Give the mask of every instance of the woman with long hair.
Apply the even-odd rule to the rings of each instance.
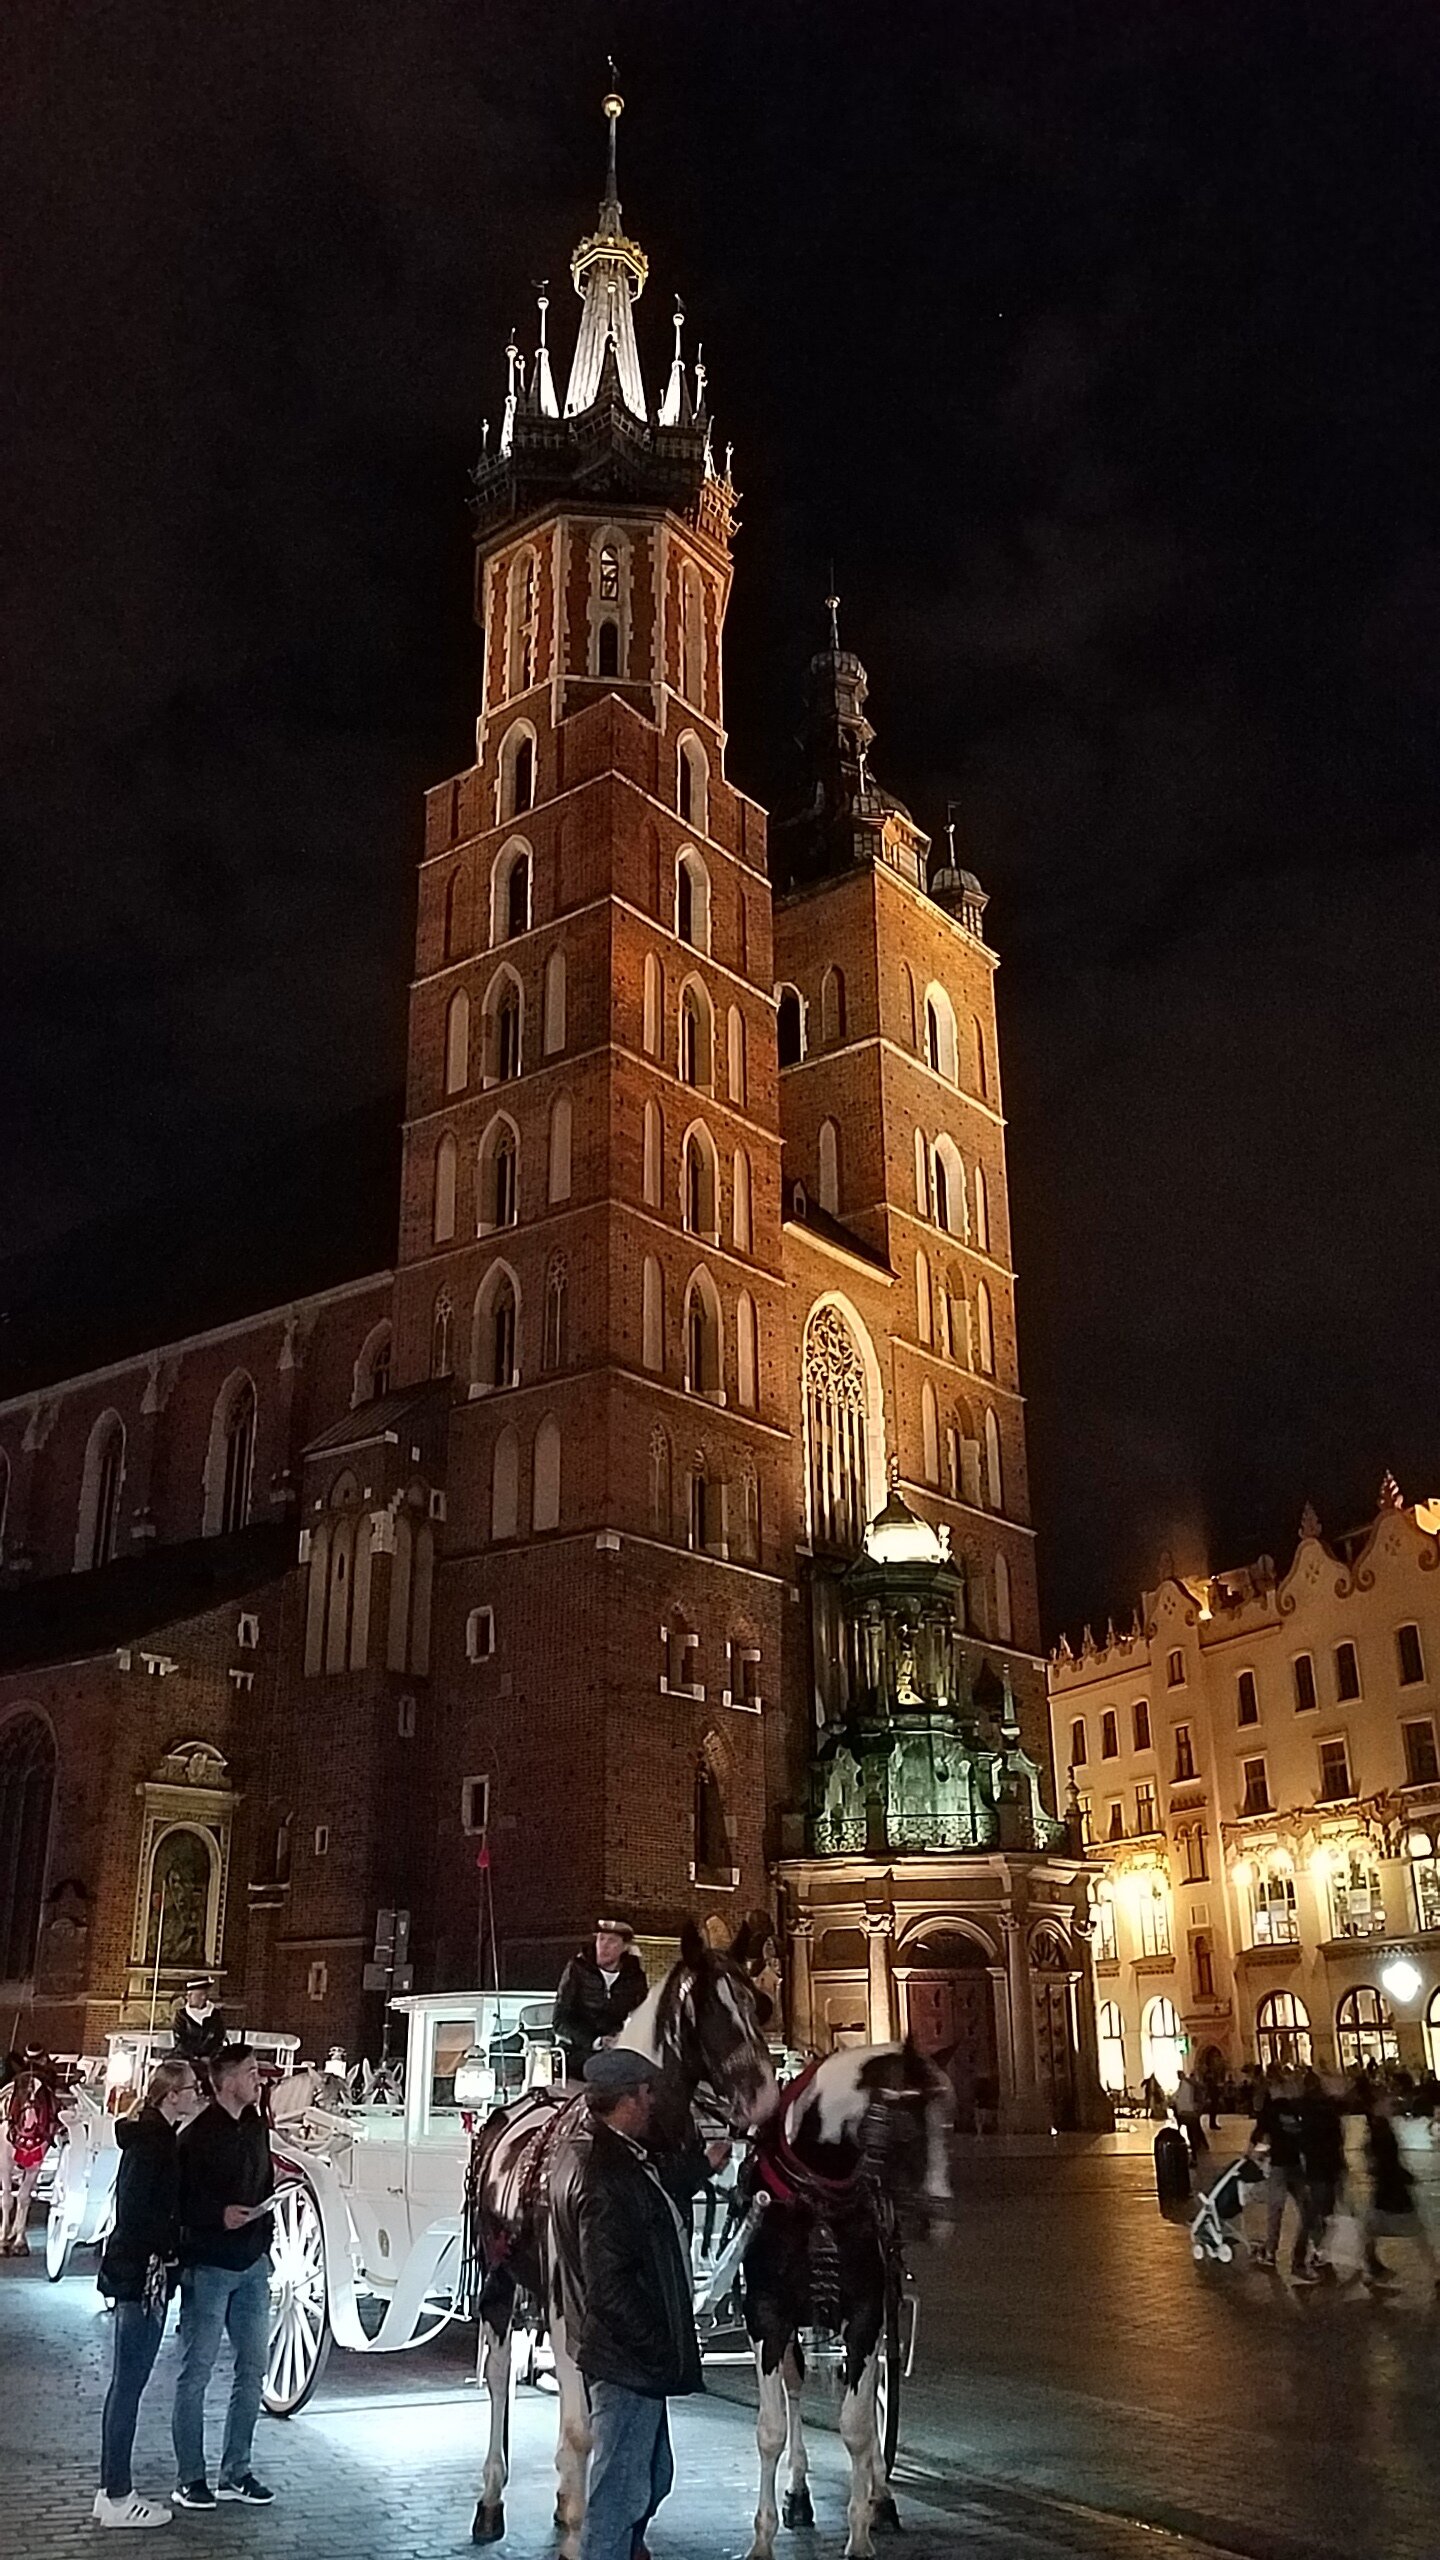
[[[101,2257],[98,2284],[114,2305],[113,2366],[102,2418],[102,2479],[92,2512],[102,2526],[133,2529],[164,2526],[171,2522],[170,2506],[143,2499],[133,2491],[131,2457],[140,2402],[163,2336],[170,2296],[178,2279],[179,2227],[179,2168],[175,2133],[195,2112],[199,2095],[194,2069],[187,2059],[176,2057],[160,2062],[151,2074],[140,2111],[115,2126],[120,2155],[112,2230]]]

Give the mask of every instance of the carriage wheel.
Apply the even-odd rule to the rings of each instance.
[[[307,2403],[326,2365],[332,2340],[328,2311],[324,2233],[317,2201],[309,2185],[299,2184],[283,2191],[276,2200],[270,2288],[271,2318],[263,2403],[270,2415],[288,2418]]]

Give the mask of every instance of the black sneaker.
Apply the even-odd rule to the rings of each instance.
[[[194,2511],[213,2512],[218,2502],[206,2479],[202,2478],[195,2481],[178,2485],[171,2493],[171,2503],[178,2508]]]
[[[275,2492],[252,2473],[248,2473],[236,2481],[221,2480],[218,2486],[218,2499],[225,2501],[237,2501],[253,2506],[267,2506],[274,2502]]]

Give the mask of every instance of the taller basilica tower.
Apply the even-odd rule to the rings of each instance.
[[[502,430],[475,473],[480,695],[474,764],[429,794],[419,894],[392,1394],[420,1391],[446,1442],[425,1523],[433,1542],[423,1714],[432,1809],[414,1836],[434,1844],[407,1883],[417,1961],[439,1982],[474,1970],[475,1886],[446,1810],[457,1786],[485,1834],[507,1978],[543,1982],[600,1909],[625,1911],[658,1952],[690,1911],[718,1932],[759,1908],[775,1915],[808,2034],[890,2030],[906,2007],[903,1920],[891,1850],[927,1847],[916,1807],[861,1807],[852,1839],[842,1803],[852,1757],[874,1794],[892,1701],[857,1680],[855,1559],[887,1500],[934,1550],[944,1587],[946,1690],[924,1730],[958,1734],[1008,1802],[1034,1804],[951,1848],[993,1849],[985,1890],[1014,1905],[1013,1856],[1061,1847],[1025,1772],[1046,1747],[1015,1335],[991,954],[979,882],[949,863],[872,772],[866,672],[833,628],[807,677],[803,787],[775,830],[727,778],[721,655],[737,492],[713,454],[704,375],[675,348],[661,398],[648,395],[634,326],[648,261],[621,221],[612,94],[605,196],[571,263],[581,322],[562,395],[541,310],[533,359],[512,346]],[[856,1963],[853,1928],[817,1924],[831,1857],[850,1843],[853,1888],[883,1911]],[[1042,1888],[1067,1912],[1070,1884],[1057,1868]]]

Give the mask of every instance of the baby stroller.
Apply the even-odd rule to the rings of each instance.
[[[1228,2263],[1247,2246],[1241,2231],[1240,2220],[1250,2191],[1263,2182],[1264,2171],[1253,2159],[1243,2154],[1224,2169],[1201,2198],[1190,2228],[1194,2260]]]

